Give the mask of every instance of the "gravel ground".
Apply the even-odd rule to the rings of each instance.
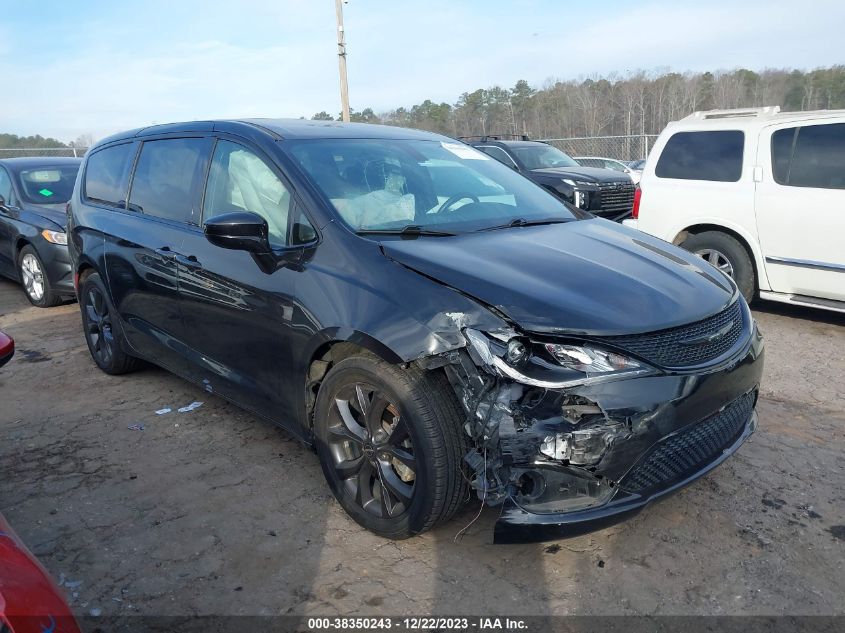
[[[107,615],[282,614],[398,615],[445,614],[845,614],[845,343],[845,316],[765,303],[754,308],[768,344],[758,432],[730,460],[703,479],[623,524],[584,537],[544,544],[492,546],[495,509],[487,509],[458,543],[454,537],[478,512],[475,502],[450,523],[412,540],[392,543],[371,535],[346,518],[326,487],[315,455],[283,431],[167,373],[153,368],[123,378],[104,375],[92,363],[82,336],[78,309],[75,303],[48,310],[31,308],[16,285],[0,280],[0,327],[17,339],[17,356],[0,374],[0,510],[54,576],[62,580],[74,611]],[[178,414],[175,408],[202,400],[197,410]],[[155,415],[162,407],[174,408],[171,414]]]

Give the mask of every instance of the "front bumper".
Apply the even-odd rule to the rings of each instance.
[[[757,420],[754,409],[763,369],[764,351],[762,339],[755,325],[749,341],[741,351],[720,366],[698,373],[674,374],[633,378],[581,388],[576,395],[600,406],[606,418],[625,430],[612,441],[599,460],[590,467],[572,468],[536,453],[537,438],[554,432],[560,423],[551,417],[551,411],[560,411],[560,401],[551,393],[531,410],[523,412],[533,418],[545,420],[535,436],[521,433],[512,453],[516,458],[510,467],[524,472],[535,472],[552,482],[557,473],[581,471],[585,476],[595,478],[607,493],[582,509],[568,509],[555,503],[564,487],[548,488],[536,504],[519,494],[509,494],[494,530],[494,543],[534,542],[575,536],[612,525],[633,516],[649,503],[675,491],[707,473],[736,451],[755,429]]]
[[[75,297],[75,292],[73,281],[72,268],[67,245],[52,244],[43,239],[37,247],[39,256],[44,266],[47,277],[53,290],[63,295]]]
[[[753,410],[739,437],[700,470],[648,495],[630,494],[621,489],[606,503],[598,507],[574,512],[551,514],[540,514],[528,512],[517,505],[512,499],[505,502],[500,517],[494,526],[494,544],[507,544],[539,542],[573,537],[615,525],[636,515],[648,504],[666,497],[703,476],[718,466],[735,452],[755,430],[757,425],[757,413]]]

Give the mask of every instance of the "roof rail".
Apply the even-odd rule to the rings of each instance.
[[[736,118],[767,117],[775,115],[780,112],[780,106],[764,106],[766,107],[728,109],[701,111],[697,111],[684,118],[683,120],[705,120],[738,117]]]
[[[505,140],[512,140],[529,141],[531,140],[526,134],[494,134],[480,135],[460,136],[456,138],[459,140],[477,140],[481,142]]]

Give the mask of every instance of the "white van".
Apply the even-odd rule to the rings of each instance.
[[[776,107],[698,112],[668,125],[656,142],[647,161],[635,201],[633,217],[623,223],[693,251],[732,277],[749,301],[757,292],[761,298],[845,312],[845,111],[782,112]]]

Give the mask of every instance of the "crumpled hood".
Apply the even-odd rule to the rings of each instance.
[[[562,167],[535,169],[531,170],[531,174],[553,178],[566,178],[588,182],[604,183],[609,182],[630,183],[631,179],[627,174],[608,169],[577,166],[579,167]]]
[[[27,211],[38,215],[46,219],[55,224],[63,230],[66,229],[67,221],[66,204],[39,204],[37,205],[26,205]]]
[[[560,224],[494,230],[453,237],[423,237],[411,240],[384,240],[381,244],[384,253],[391,259],[498,309],[523,330],[528,332],[607,335],[649,332],[699,320],[715,313],[731,302],[734,292],[732,283],[701,259],[679,248],[635,230],[601,219],[591,219]]]

